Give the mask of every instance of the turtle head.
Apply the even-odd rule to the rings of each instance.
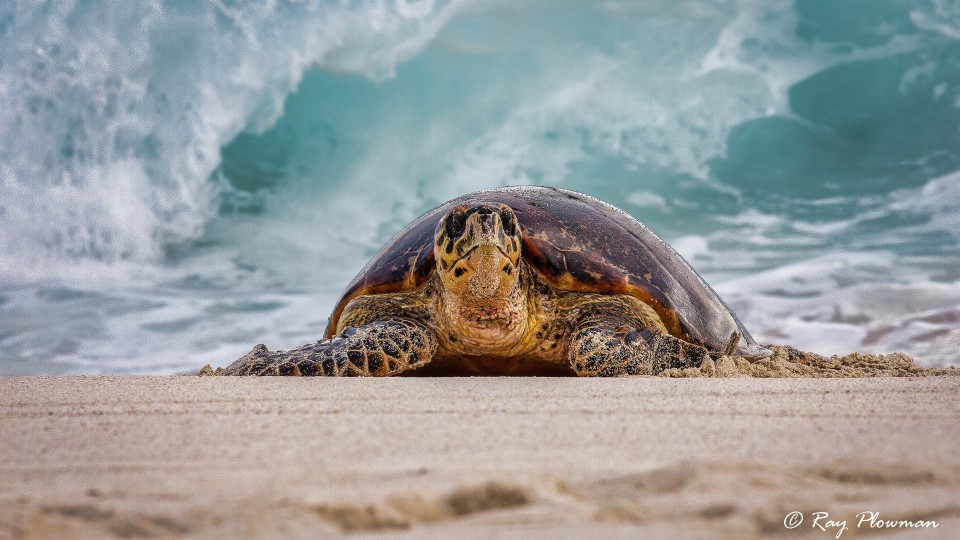
[[[516,288],[518,281],[521,250],[521,234],[517,219],[512,209],[504,204],[484,204],[480,205],[461,205],[450,210],[440,221],[436,230],[434,248],[438,272],[445,288],[456,295],[478,298],[505,296]]]

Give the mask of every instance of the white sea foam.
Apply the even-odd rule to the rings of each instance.
[[[669,208],[665,199],[655,193],[644,191],[635,191],[626,196],[626,202],[632,205],[643,208],[656,208],[665,211],[669,211]]]
[[[956,172],[931,180],[919,189],[899,190],[891,194],[891,200],[889,207],[891,212],[904,213],[924,218],[925,222],[909,228],[909,232],[942,231],[954,237],[960,246],[960,172]]]
[[[244,129],[263,131],[281,114],[285,97],[294,89],[307,69],[315,66],[382,79],[391,76],[396,63],[417,54],[459,8],[460,3],[383,1],[350,5],[318,1],[290,4],[284,2],[196,3],[175,6],[164,2],[17,4],[0,9],[9,26],[3,30],[0,54],[0,211],[4,226],[0,230],[1,276],[21,282],[23,265],[33,266],[33,272],[79,258],[156,261],[164,244],[197,237],[216,211],[213,201],[217,186],[208,180],[220,161],[220,149]]]
[[[842,354],[857,351],[878,353],[900,351],[915,355],[927,365],[960,363],[960,355],[955,347],[960,320],[960,281],[942,282],[914,267],[905,275],[893,254],[874,253],[870,254],[837,253],[781,266],[745,277],[716,283],[715,288],[739,314],[758,340],[776,343],[789,343],[799,348],[825,354]]]
[[[955,39],[960,39],[960,3],[955,0],[933,0],[932,5],[920,6],[910,13],[911,20],[919,28],[936,31],[948,37]]]

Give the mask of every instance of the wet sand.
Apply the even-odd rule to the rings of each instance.
[[[836,532],[810,528],[811,512],[822,511],[849,523],[842,539],[882,533],[884,538],[957,538],[960,534],[960,377],[835,379],[683,378],[582,379],[568,378],[469,378],[313,379],[182,377],[54,377],[0,378],[0,538],[155,538],[292,537],[560,538],[777,537],[835,538]],[[938,528],[885,530],[857,528],[857,512],[877,511],[883,519],[937,521]],[[784,517],[793,510],[805,513],[806,521],[793,531],[784,529]]]

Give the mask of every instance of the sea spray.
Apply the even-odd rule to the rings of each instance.
[[[218,2],[177,3],[156,1],[117,4],[109,2],[10,3],[1,8],[0,87],[0,210],[4,226],[0,230],[1,276],[17,281],[24,262],[41,266],[56,274],[58,263],[85,257],[103,261],[132,260],[159,262],[165,245],[196,239],[217,210],[215,198],[223,186],[210,179],[220,162],[220,149],[243,131],[263,132],[282,114],[284,101],[309,68],[360,74],[379,80],[390,77],[396,63],[416,55],[456,11],[458,3],[385,1],[377,2],[241,2],[229,5]]]

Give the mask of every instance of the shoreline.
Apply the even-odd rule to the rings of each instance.
[[[877,511],[882,518],[937,520],[939,528],[902,532],[921,538],[947,538],[960,528],[960,377],[838,379],[496,378],[402,378],[372,379],[112,376],[108,377],[0,377],[0,538],[156,537],[337,537],[342,534],[439,538],[575,538],[593,535],[614,538],[693,536],[752,538],[785,532],[782,521],[789,511],[826,512],[853,525],[857,511]],[[790,533],[817,539],[828,533],[803,528]]]

